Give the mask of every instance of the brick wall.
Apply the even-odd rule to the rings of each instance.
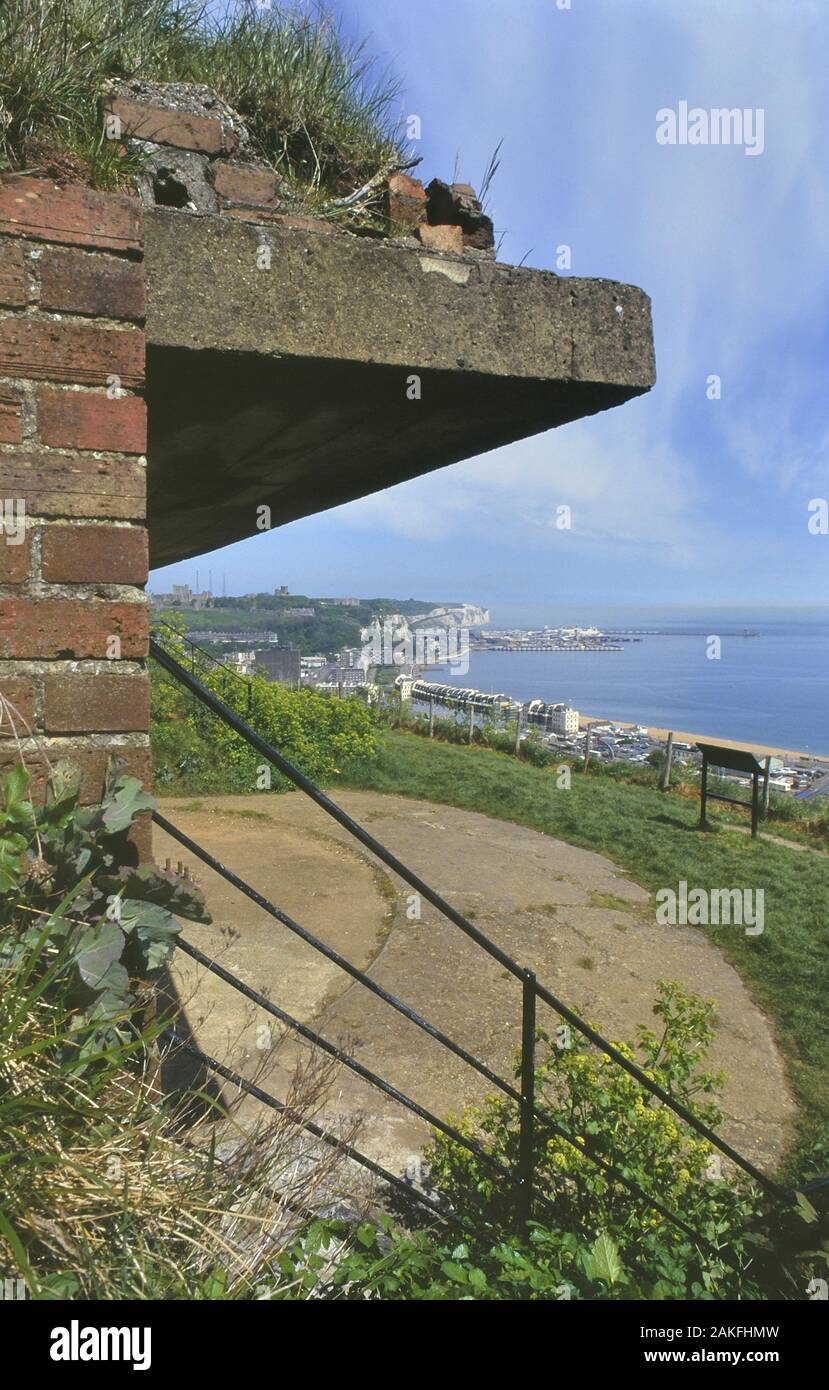
[[[272,224],[333,234],[355,224],[325,215],[309,215],[283,176],[258,157],[244,120],[211,89],[196,84],[164,84],[135,79],[113,86],[104,104],[104,119],[108,135],[141,154],[141,172],[137,179],[140,197],[147,206],[161,205],[179,209],[183,214],[218,215],[263,225]],[[494,228],[471,185],[433,180],[428,186],[400,170],[371,181],[358,199],[375,235],[408,236],[433,253],[494,257]]]
[[[150,778],[147,652],[146,418],[142,390],[144,375],[142,211],[140,200],[24,176],[0,175],[0,548],[0,692],[9,705],[0,718],[0,770],[24,757],[40,797],[51,769],[80,782],[83,803],[98,801],[111,755],[147,783]],[[149,852],[146,826],[139,838],[143,854]]]

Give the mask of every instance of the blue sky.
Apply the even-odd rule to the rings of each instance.
[[[649,395],[619,408],[153,574],[151,588],[199,578],[235,594],[287,583],[296,592],[462,599],[498,607],[531,599],[546,603],[825,603],[829,594],[829,538],[807,531],[809,499],[829,496],[829,313],[829,158],[829,5],[823,0],[575,0],[509,0],[337,0],[346,31],[368,37],[370,48],[403,79],[401,114],[422,117],[421,176],[451,178],[457,156],[462,179],[478,185],[497,141],[503,140],[501,165],[489,197],[505,260],[554,269],[557,245],[572,247],[572,274],[627,280],[652,296],[659,383]],[[751,157],[742,146],[658,145],[656,112],[684,101],[701,108],[737,107],[764,112],[764,152]],[[572,531],[554,528],[555,508],[572,506]],[[708,400],[707,380],[721,377],[722,399]]]

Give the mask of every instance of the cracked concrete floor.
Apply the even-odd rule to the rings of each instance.
[[[351,815],[569,1005],[611,1039],[632,1039],[637,1023],[651,1024],[657,979],[674,979],[717,1003],[720,1021],[710,1063],[726,1072],[724,1136],[762,1166],[774,1166],[787,1145],[795,1110],[770,1023],[715,944],[697,929],[656,926],[647,893],[608,859],[531,830],[473,812],[376,793],[342,792],[337,799]],[[163,814],[267,897],[508,1080],[520,1037],[520,986],[503,968],[424,902],[419,920],[411,917],[410,887],[395,878],[309,800],[297,794],[164,800]],[[420,1030],[339,970],[156,829],[155,857],[186,862],[205,891],[214,925],[184,924],[187,939],[297,1018],[309,1024],[442,1118],[493,1088]],[[268,1018],[206,970],[179,953],[172,973],[198,1046],[247,1077],[259,1068],[267,1087],[281,1098],[306,1045],[290,1035],[261,1028]],[[330,1104],[332,1114],[364,1116],[360,1147],[397,1172],[414,1162],[428,1136],[427,1126],[345,1069],[339,1070]],[[538,1023],[552,1031],[559,1020],[541,1004]]]

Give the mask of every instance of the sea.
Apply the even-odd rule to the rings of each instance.
[[[490,606],[492,628],[591,626],[642,640],[622,642],[619,652],[470,652],[468,673],[454,673],[446,666],[432,678],[443,683],[503,693],[519,700],[564,701],[583,714],[829,756],[829,607],[775,608],[618,606],[498,603]],[[719,660],[707,655],[718,648],[709,638],[720,638]]]

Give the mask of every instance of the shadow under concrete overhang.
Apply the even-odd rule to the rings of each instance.
[[[650,303],[642,290],[608,281],[575,279],[476,259],[438,256],[392,242],[155,210],[146,215],[149,525],[152,566],[172,563],[257,533],[264,504],[274,527],[618,404],[649,390],[655,380]],[[410,376],[419,376],[419,399],[410,399]]]

